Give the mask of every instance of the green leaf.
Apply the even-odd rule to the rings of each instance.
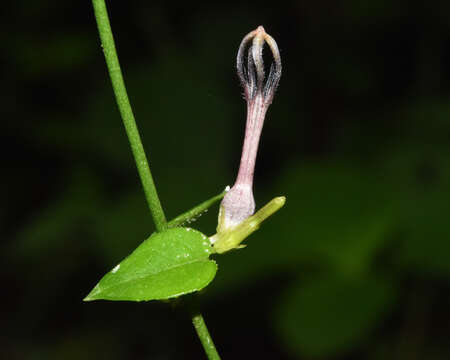
[[[208,238],[199,231],[189,228],[173,228],[160,233],[154,233],[137,248],[131,254],[104,276],[84,300],[88,301],[101,299],[108,300],[117,300],[138,301],[159,300],[171,298],[200,290],[209,284],[215,276],[217,269],[216,263],[208,258],[213,251]]]

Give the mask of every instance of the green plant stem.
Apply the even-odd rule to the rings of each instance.
[[[196,311],[192,313],[192,322],[196,330],[198,336],[201,342],[205,352],[209,360],[220,360],[220,357],[216,349],[203,318],[200,312]]]
[[[106,7],[104,0],[92,0],[96,19],[104,54],[116,99],[136,164],[150,211],[157,230],[162,231],[167,227],[166,220],[156,189],[151,173],[135,120],[126,90],[117,54]]]
[[[212,198],[205,201],[184,213],[169,221],[166,225],[170,228],[180,226],[187,222],[188,223],[194,221],[204,212],[208,210],[208,208],[223,198],[226,193],[225,191],[220,194],[215,196]]]
[[[126,90],[117,54],[106,7],[104,0],[92,0],[95,16],[106,61],[114,92],[119,109],[126,131],[142,184],[148,205],[154,221],[157,231],[162,231],[167,228],[167,222],[158,196],[135,120]],[[199,312],[195,312],[192,316],[192,321],[207,355],[210,360],[220,360],[220,359],[202,316]]]

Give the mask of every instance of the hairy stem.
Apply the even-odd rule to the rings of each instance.
[[[157,231],[163,231],[167,226],[166,219],[160,202],[141,140],[126,90],[114,42],[106,7],[104,0],[92,0],[96,19],[104,54],[113,88],[115,96],[133,154],[149,208],[156,227]]]
[[[215,196],[212,198],[205,201],[184,213],[178,216],[172,220],[168,222],[167,226],[170,228],[180,226],[187,222],[188,223],[196,220],[197,216],[198,217],[210,207],[214,204],[222,199],[226,193],[226,190],[220,194]]]

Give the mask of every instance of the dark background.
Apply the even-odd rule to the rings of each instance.
[[[269,3],[157,1],[115,1],[107,4],[128,91],[164,208],[169,219],[231,185],[237,172],[245,123],[245,107],[235,70],[235,56],[242,37],[261,23],[280,45],[284,73],[266,120],[257,161],[254,190],[258,208],[277,195],[287,195],[287,205],[247,240],[248,248],[215,258],[220,265],[216,280],[200,294],[205,318],[223,359],[418,359],[437,360],[450,358],[450,228],[450,2],[380,1],[278,1]],[[1,314],[0,354],[7,359],[199,359],[205,356],[188,318],[180,304],[96,302],[83,304],[82,299],[103,275],[154,231],[109,81],[90,1],[19,1],[3,3],[0,17],[2,112],[1,153]],[[193,226],[208,234],[214,234],[218,209],[217,204]]]

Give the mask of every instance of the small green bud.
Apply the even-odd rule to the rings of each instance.
[[[286,198],[283,196],[279,197],[276,197],[254,214],[243,221],[239,224],[232,228],[219,232],[210,238],[211,242],[216,252],[220,254],[230,250],[240,248],[245,246],[240,245],[243,240],[259,228],[261,223],[270,216],[281,208],[285,204]]]

